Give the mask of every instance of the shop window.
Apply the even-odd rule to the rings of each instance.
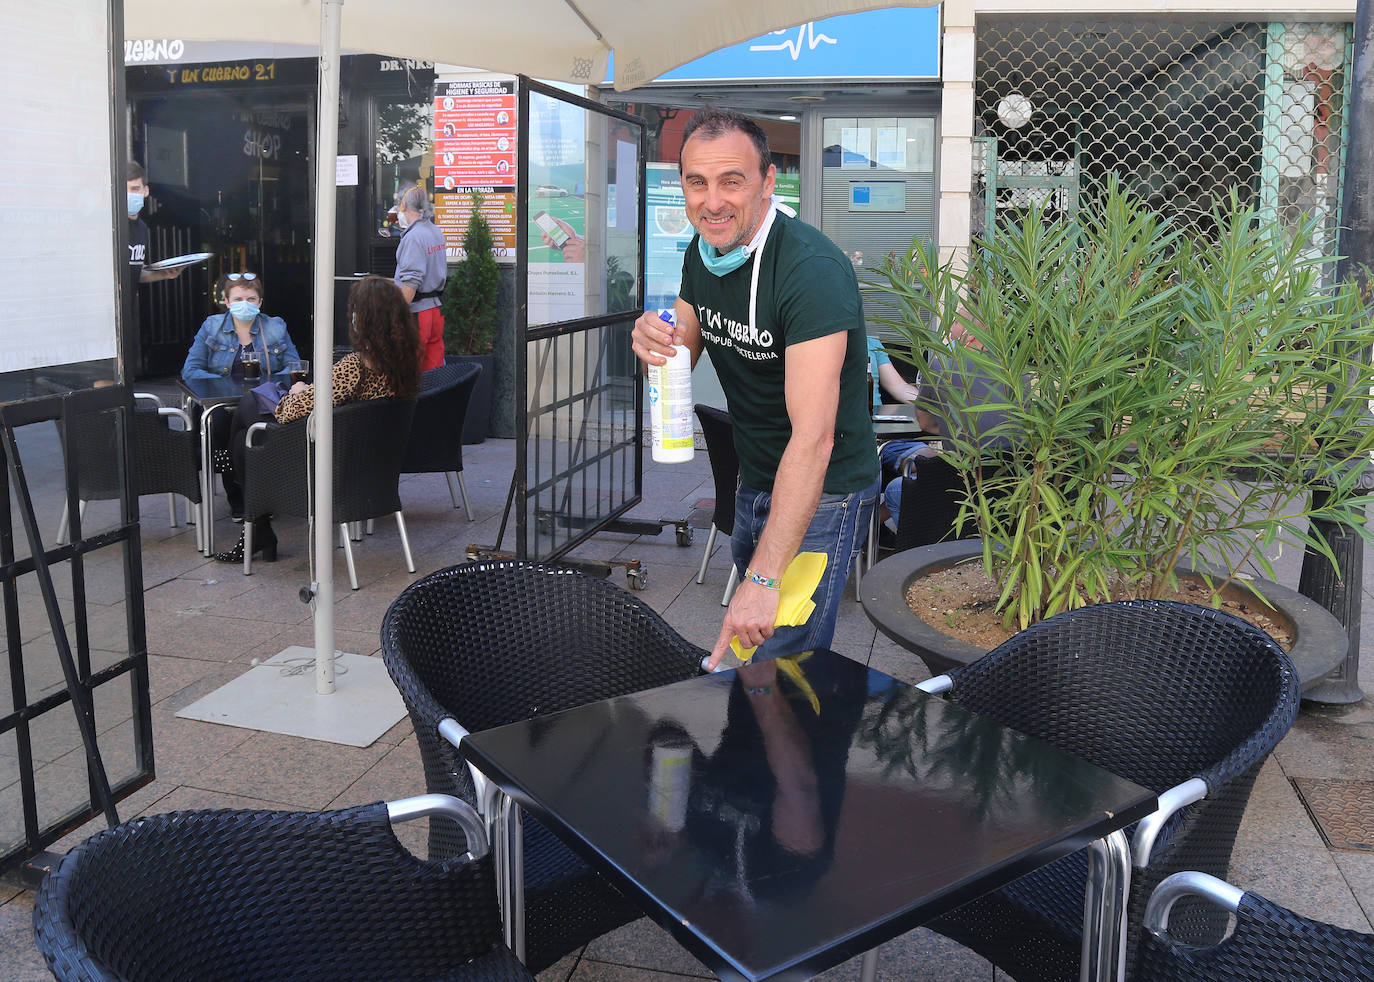
[[[401,190],[418,181],[424,181],[427,193],[432,192],[431,182],[433,157],[432,132],[433,104],[431,99],[420,101],[378,101],[377,115],[372,208],[372,226],[376,234],[399,237],[400,229],[393,224],[388,225],[387,214]]]

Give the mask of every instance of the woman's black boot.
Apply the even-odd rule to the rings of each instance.
[[[277,538],[268,518],[253,519],[253,555],[255,559],[260,555],[264,562],[275,562],[277,557]],[[245,536],[242,532],[238,541],[232,550],[215,554],[213,558],[220,563],[242,563],[244,558]]]

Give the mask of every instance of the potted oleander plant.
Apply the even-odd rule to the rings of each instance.
[[[474,194],[471,214],[463,242],[464,257],[449,272],[442,300],[446,362],[476,362],[482,366],[469,406],[462,438],[464,444],[481,443],[489,432],[493,387],[493,348],[498,324],[499,268],[493,252],[493,239],[490,226],[481,212],[482,196]]]
[[[916,575],[960,561],[976,562],[993,582],[1004,625],[1013,630],[1058,612],[1109,599],[1164,596],[1188,577],[1203,582],[1205,601],[1216,605],[1229,594],[1302,597],[1250,577],[1276,578],[1270,556],[1279,541],[1336,562],[1314,519],[1353,527],[1368,541],[1362,486],[1374,441],[1367,405],[1374,377],[1367,353],[1374,343],[1370,304],[1353,282],[1333,282],[1331,258],[1312,254],[1314,222],[1282,223],[1231,197],[1201,223],[1166,216],[1112,183],[1068,223],[1034,210],[1002,219],[988,240],[975,242],[965,267],[944,261],[921,243],[881,264],[868,287],[896,313],[882,320],[903,337],[895,352],[936,382],[983,373],[1006,401],[979,405],[961,385],[944,385],[945,415],[954,430],[943,451],[966,480],[969,495],[960,508],[955,532],[973,541],[940,543],[884,559],[863,581],[866,609],[884,631],[920,653],[920,645],[898,635],[909,628],[927,640],[941,631],[903,618],[903,596]],[[1303,640],[1346,649],[1339,621],[1309,601],[1322,625],[1296,629]],[[933,670],[944,670],[982,653],[963,641],[924,658]],[[1012,451],[986,452],[979,420],[995,420]],[[950,342],[957,323],[976,343]]]

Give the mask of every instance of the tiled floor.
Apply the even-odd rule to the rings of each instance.
[[[313,645],[311,613],[296,595],[311,579],[302,521],[278,521],[281,555],[275,564],[255,564],[253,577],[198,556],[190,529],[168,529],[165,498],[142,500],[144,582],[157,780],[119,804],[120,817],[195,807],[330,808],[422,792],[423,773],[408,719],[367,748],[352,748],[176,718],[177,710],[249,669],[250,659],[271,656],[291,644]],[[1366,931],[1374,914],[1374,853],[1328,849],[1294,789],[1293,778],[1374,780],[1374,709],[1362,704],[1347,712],[1304,716],[1261,773],[1237,846],[1231,879],[1307,913]],[[452,506],[442,475],[404,477],[401,490],[418,574],[406,573],[394,525],[385,521],[356,551],[360,591],[350,592],[342,562],[335,562],[337,647],[364,655],[377,654],[379,622],[392,599],[417,575],[463,561],[468,544],[492,545],[515,461],[513,440],[490,440],[465,449],[466,482],[477,521],[469,524]],[[678,548],[671,528],[656,537],[599,534],[579,552],[594,559],[640,559],[649,571],[647,590],[640,594],[693,642],[709,646],[719,628],[727,544],[719,540],[705,585],[694,583],[705,531],[691,548]],[[543,982],[585,982],[710,977],[665,932],[644,919],[597,941],[541,974]],[[883,978],[991,981],[1000,977],[985,961],[930,933],[917,930],[883,949]],[[30,939],[33,892],[13,873],[0,878],[0,978],[20,982],[48,978]],[[694,463],[646,466],[643,500],[634,517],[680,519],[714,492],[706,455],[699,452]],[[834,647],[896,676],[915,681],[928,675],[920,661],[874,632],[858,603],[845,602]],[[93,646],[121,651],[124,624],[122,570],[115,560],[99,556],[87,566]],[[45,801],[61,801],[85,781],[74,725],[53,725],[36,731]],[[55,438],[36,433],[23,436],[44,531],[55,530],[60,504]],[[48,632],[37,590],[26,590],[20,605],[25,651],[38,651]],[[100,738],[112,773],[130,767],[132,738],[128,721],[104,729]],[[17,776],[13,748],[0,742],[0,821]],[[113,520],[112,503],[92,503],[87,514],[88,529]],[[50,665],[31,672],[30,690],[61,685]],[[1292,550],[1280,560],[1285,582],[1296,583],[1298,557]],[[857,961],[825,973],[826,980],[858,979]],[[59,852],[102,826],[97,820],[58,844]],[[227,548],[237,529],[221,520],[220,541]],[[1374,665],[1365,664],[1363,685],[1374,686]],[[59,582],[59,593],[70,597],[71,585]]]

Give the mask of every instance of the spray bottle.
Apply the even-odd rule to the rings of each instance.
[[[657,462],[678,463],[691,461],[694,457],[693,408],[691,376],[692,367],[690,351],[686,345],[676,345],[672,356],[662,365],[649,365],[648,372],[651,430],[652,436],[652,459]],[[676,323],[672,308],[655,311],[661,320],[671,325]]]

